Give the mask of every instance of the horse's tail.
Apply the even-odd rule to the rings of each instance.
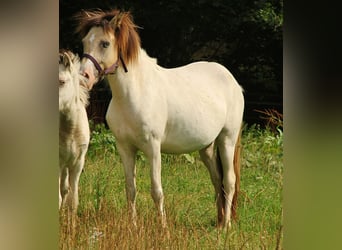
[[[232,219],[236,220],[237,218],[238,197],[238,195],[240,191],[240,174],[241,154],[241,141],[242,127],[241,127],[236,144],[235,145],[234,158],[233,160],[234,170],[236,178],[235,186],[235,190],[232,202],[231,211]]]

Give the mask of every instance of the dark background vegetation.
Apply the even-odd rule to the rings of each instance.
[[[244,120],[248,123],[265,123],[261,114],[255,110],[273,109],[282,114],[283,110],[283,84],[282,80],[283,44],[282,40],[283,16],[283,0],[205,0],[187,1],[179,0],[157,1],[98,1],[88,0],[66,1],[60,0],[60,25],[59,47],[70,49],[82,55],[82,46],[79,38],[74,33],[76,23],[72,17],[77,11],[98,8],[104,10],[118,8],[132,13],[135,23],[140,27],[139,32],[142,42],[142,46],[150,56],[158,59],[158,64],[164,67],[177,67],[194,61],[205,60],[219,62],[228,68],[245,90],[246,107]],[[106,83],[99,83],[91,92],[91,104],[88,108],[89,117],[96,122],[103,122],[106,108],[110,99],[110,92]]]

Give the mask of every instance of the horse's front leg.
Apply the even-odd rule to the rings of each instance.
[[[129,211],[133,224],[136,225],[136,209],[135,205],[136,193],[136,165],[135,167],[136,153],[137,152],[136,148],[130,145],[123,143],[117,142],[117,147],[123,164],[125,176],[126,186],[126,194]]]
[[[161,152],[160,148],[161,146],[159,141],[156,140],[151,143],[151,145],[150,149],[146,151],[146,154],[150,163],[151,186],[151,195],[153,199],[157,209],[160,217],[161,217],[161,222],[163,227],[167,226],[166,220],[166,216],[164,208],[164,198],[161,180]]]
[[[89,144],[84,144],[79,146],[79,155],[75,161],[75,162],[74,166],[69,169],[69,180],[71,192],[70,196],[68,198],[68,205],[72,212],[76,213],[78,207],[79,201],[79,182],[82,171],[84,167],[85,161],[85,156],[87,151],[88,145]]]

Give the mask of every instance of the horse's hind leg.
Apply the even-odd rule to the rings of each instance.
[[[230,139],[236,136],[229,136],[225,134],[221,134],[216,141],[218,145],[218,152],[220,156],[222,167],[222,177],[223,175],[222,181],[224,192],[224,209],[225,213],[224,214],[223,227],[230,226],[231,224],[231,209],[233,198],[235,191],[235,186],[236,178],[234,169],[233,158],[234,160],[235,140]]]
[[[222,186],[222,172],[221,165],[217,160],[217,158],[215,154],[215,144],[214,142],[202,150],[199,151],[199,153],[201,158],[208,170],[210,174],[211,180],[214,186],[215,190],[215,194],[217,207],[217,211],[218,227],[222,227],[225,212],[224,211],[225,207],[224,206],[224,196]]]

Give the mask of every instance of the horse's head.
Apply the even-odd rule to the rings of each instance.
[[[59,51],[59,110],[61,111],[65,106],[68,103],[74,98],[79,90],[79,82],[80,84],[79,72],[80,64],[79,57],[70,51],[64,50]]]
[[[137,58],[140,46],[140,39],[136,31],[137,26],[133,22],[130,13],[126,12],[121,12],[117,10],[113,10],[108,12],[98,11],[88,12],[90,11],[83,11],[76,16],[79,22],[76,32],[79,33],[82,38],[84,54],[81,65],[81,74],[85,76],[88,80],[87,84],[89,89],[105,75],[108,74],[115,73],[118,67],[122,66],[127,73],[126,63],[128,65]]]

